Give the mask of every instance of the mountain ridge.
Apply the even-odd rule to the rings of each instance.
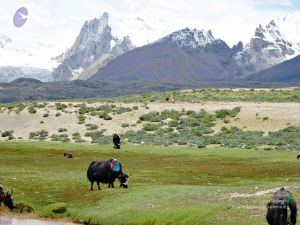
[[[151,44],[134,49],[121,55],[107,64],[107,65],[99,70],[90,80],[194,80],[219,80],[223,79],[228,80],[238,78],[242,73],[231,56],[232,52],[231,48],[222,40],[213,38],[211,31],[207,32],[203,30],[186,28],[172,33]]]

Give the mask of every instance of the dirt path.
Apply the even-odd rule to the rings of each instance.
[[[272,193],[274,193],[280,189],[282,187],[278,187],[276,188],[268,189],[260,191],[258,191],[252,194],[246,193],[231,193],[228,197],[229,199],[238,198],[246,198],[260,196],[266,195]],[[284,188],[291,190],[300,189],[300,185],[296,185],[298,186],[287,186]]]

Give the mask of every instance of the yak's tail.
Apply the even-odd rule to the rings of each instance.
[[[89,181],[92,181],[91,167],[96,163],[98,162],[96,161],[92,161],[94,162],[91,162],[88,168],[87,173],[87,177]]]

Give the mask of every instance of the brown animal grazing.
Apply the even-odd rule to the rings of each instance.
[[[70,153],[64,153],[64,157],[67,158],[73,158],[72,154]]]
[[[284,188],[279,189],[274,195],[272,200],[267,204],[267,209],[268,209],[266,217],[267,221],[269,225],[295,225],[297,220],[297,207],[296,202],[292,195],[289,191]]]

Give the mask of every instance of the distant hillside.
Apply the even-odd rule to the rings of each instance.
[[[0,83],[0,102],[4,103],[16,101],[33,100],[52,100],[75,99],[102,98],[129,95],[150,92],[160,92],[183,89],[190,88],[196,88],[198,84],[180,83],[172,83],[164,82],[160,83],[154,82],[121,82],[107,81],[95,82],[78,80],[67,82],[50,82],[46,83],[33,79],[20,78],[10,83]]]
[[[300,82],[296,83],[295,82],[289,83],[265,83],[254,81],[212,81],[172,82],[161,81],[163,82],[149,81],[84,81],[78,80],[67,82],[52,82],[44,83],[34,79],[20,78],[10,83],[0,83],[0,102],[4,103],[16,101],[33,100],[52,100],[75,99],[102,98],[121,96],[127,96],[144,93],[155,92],[163,92],[187,89],[204,88],[224,88],[239,87],[237,88],[268,87],[275,88],[277,87],[300,86]]]
[[[300,82],[300,55],[290,60],[289,60],[270,68],[260,72],[250,75],[246,78],[247,80],[265,82]]]

